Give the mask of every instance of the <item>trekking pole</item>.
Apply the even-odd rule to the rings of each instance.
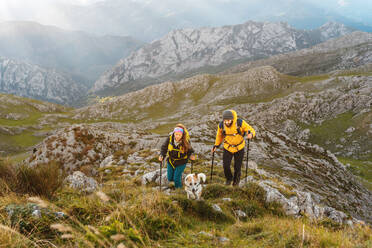
[[[249,149],[250,139],[248,139],[247,148],[247,153],[246,168],[246,174],[245,172],[246,176],[245,174],[246,178],[245,180],[247,184],[247,175],[248,167],[248,163]]]
[[[160,193],[162,190],[162,168],[164,159],[164,157],[162,161],[160,161]]]
[[[213,152],[212,155],[212,159],[211,172],[211,179],[210,180],[212,184],[213,171],[214,159],[214,153],[216,152]]]
[[[197,158],[197,155],[195,155],[195,159],[193,160],[191,160],[191,175],[193,172],[193,166],[194,162]]]

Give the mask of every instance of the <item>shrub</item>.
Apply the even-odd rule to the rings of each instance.
[[[190,200],[185,197],[173,197],[173,199],[177,201],[183,210],[183,211],[196,216],[204,220],[208,220],[213,221],[217,223],[234,223],[235,219],[230,215],[228,215],[223,212],[216,211],[214,208],[205,201],[194,201]]]
[[[266,211],[264,207],[259,205],[259,203],[255,201],[238,200],[234,200],[228,203],[228,204],[232,209],[236,210],[240,210],[246,213],[248,218],[252,218],[259,217],[264,215]]]
[[[64,174],[57,163],[53,162],[48,163],[44,164],[40,164],[34,167],[31,167],[25,164],[18,166],[12,164],[7,162],[0,162],[0,183],[2,186],[2,191],[11,191],[19,193],[23,193],[33,195],[43,196],[49,198],[51,198],[55,193],[62,185],[64,178]]]
[[[203,197],[206,199],[214,199],[223,197],[228,196],[230,196],[232,191],[232,188],[219,184],[208,184],[203,191]]]
[[[260,203],[265,203],[266,201],[266,193],[264,189],[257,184],[255,183],[249,183],[244,186],[245,187],[239,188],[235,188],[234,193],[234,195],[238,197],[239,198],[243,198],[249,200],[255,200]]]
[[[10,163],[9,162],[0,160],[0,195],[2,195],[13,189],[16,185],[16,177],[17,171],[15,166],[14,166]]]
[[[34,167],[30,167],[27,165],[22,165],[17,168],[17,173],[16,178],[17,184],[16,191],[20,193],[27,193],[31,195],[35,195],[42,196],[49,198],[53,197],[57,190],[62,186],[64,178],[64,174],[57,163],[53,162],[43,164],[39,164]]]

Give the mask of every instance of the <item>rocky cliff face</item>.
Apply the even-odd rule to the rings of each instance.
[[[79,99],[83,95],[87,88],[83,85],[76,83],[72,78],[53,69],[46,69],[39,66],[28,63],[0,57],[0,92],[12,94],[32,98],[49,101],[62,104],[71,104]]]
[[[338,37],[352,31],[342,25],[336,24],[327,24],[318,30],[304,31],[297,30],[284,23],[260,23],[252,21],[239,25],[214,28],[186,29],[172,31],[162,38],[145,46],[119,62],[114,68],[104,73],[101,78],[97,80],[91,92],[107,94],[109,92],[116,94],[142,88],[147,85],[182,76],[209,68],[218,66],[240,60],[250,60],[293,51],[312,46],[330,38]]]
[[[334,70],[340,70],[352,68],[367,64],[368,63],[372,63],[372,34],[361,32],[354,32],[338,38],[326,41],[313,47],[285,54],[276,55],[269,58],[240,64],[225,71],[222,73],[232,73],[241,72],[256,67],[268,65],[272,66],[282,73],[294,75],[310,75],[323,73],[327,73]]]

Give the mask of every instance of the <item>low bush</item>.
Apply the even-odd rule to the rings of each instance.
[[[52,198],[58,189],[62,186],[65,175],[61,169],[59,164],[52,162],[44,164],[40,164],[34,167],[31,167],[25,164],[19,165],[21,166],[16,166],[8,162],[0,161],[0,185],[2,185],[0,194],[8,191],[12,191],[18,193],[41,196],[49,198]]]
[[[230,215],[228,215],[223,212],[216,211],[212,206],[205,201],[198,201],[190,200],[185,197],[178,196],[177,198],[176,196],[172,198],[178,202],[178,203],[183,210],[183,211],[188,213],[189,214],[196,216],[201,219],[213,221],[217,223],[234,223],[235,219]]]
[[[33,195],[43,196],[48,198],[52,198],[56,192],[62,185],[65,177],[63,172],[60,168],[59,164],[53,162],[43,164],[39,164],[34,167],[30,167],[27,165],[22,165],[17,168],[17,192],[26,193]]]
[[[0,160],[0,195],[2,195],[6,194],[10,191],[16,187],[16,182],[17,184],[16,178],[17,172],[16,167],[7,161]]]
[[[248,218],[252,218],[259,217],[263,216],[267,211],[264,207],[257,202],[255,201],[238,200],[234,200],[226,204],[234,210],[240,210],[246,213]]]

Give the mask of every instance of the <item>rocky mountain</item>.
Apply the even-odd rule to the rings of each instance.
[[[262,125],[266,128],[282,133],[299,142],[311,142],[322,146],[339,156],[363,160],[368,165],[372,152],[372,125],[372,107],[371,63],[352,70],[343,70],[335,71],[320,76],[298,77],[282,74],[270,66],[258,67],[239,73],[219,75],[199,75],[176,82],[168,82],[147,87],[144,89],[117,97],[108,98],[101,103],[76,110],[73,119],[108,120],[114,120],[120,122],[140,122],[142,127],[158,132],[163,132],[179,122],[183,122],[191,126],[212,119],[218,119],[221,112],[227,108],[233,108],[239,111],[240,116],[258,125]],[[205,142],[211,142],[211,137],[206,138],[202,136],[198,138]],[[370,172],[366,169],[367,179]]]
[[[0,22],[0,56],[6,57],[19,60],[24,60],[43,67],[52,68],[71,74],[73,78],[81,84],[87,84],[92,83],[107,69],[116,64],[119,60],[138,48],[143,43],[130,37],[116,36],[98,36],[79,31],[70,31],[51,26],[42,25],[34,22],[15,21],[11,22]]]
[[[365,64],[372,63],[372,34],[361,32],[354,32],[336,39],[332,39],[310,48],[285,54],[276,55],[269,58],[240,64],[225,71],[222,73],[233,73],[245,71],[252,68],[267,65],[272,66],[282,73],[293,75],[309,75],[325,73],[335,70],[342,70],[360,66]]]
[[[0,57],[0,92],[22,96],[31,98],[44,100],[56,103],[65,104],[72,104],[80,99],[82,95],[86,92],[87,88],[84,84],[80,84],[73,80],[69,75],[59,72],[54,69],[48,69],[32,64],[2,57]]]
[[[316,30],[309,31],[297,30],[284,23],[261,23],[251,21],[240,25],[211,28],[189,29],[173,30],[161,39],[143,47],[118,63],[114,68],[105,72],[96,82],[91,91],[96,94],[118,94],[142,88],[147,85],[161,82],[168,79],[173,79],[186,76],[196,72],[216,70],[216,67],[229,66],[243,60],[251,60],[270,56],[281,53],[285,53],[309,47],[328,39],[344,35],[353,31],[341,24],[331,23],[325,25]]]

